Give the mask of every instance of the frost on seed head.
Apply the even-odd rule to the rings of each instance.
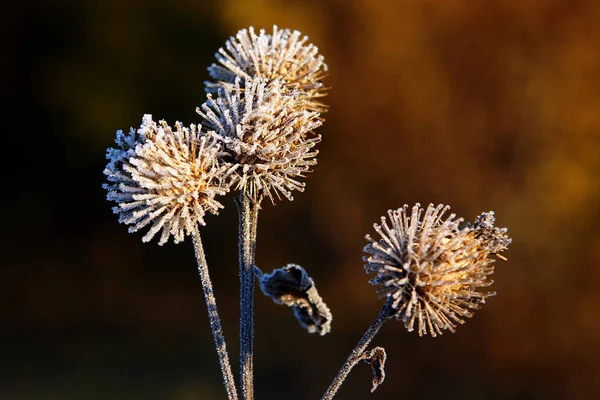
[[[417,203],[410,212],[407,206],[388,212],[388,218],[382,216],[381,223],[373,225],[381,239],[375,240],[367,235],[368,244],[363,250],[369,255],[364,257],[366,273],[375,275],[370,282],[381,287],[378,291],[388,298],[397,319],[401,320],[410,332],[416,327],[419,335],[431,334],[435,336],[447,329],[454,333],[457,324],[461,324],[494,293],[484,290],[492,284],[491,276],[494,271],[492,254],[505,250],[510,242],[506,229],[494,228],[493,213],[482,214],[473,226],[459,227],[463,220],[453,214],[443,217],[450,207],[429,205],[425,211]]]
[[[507,249],[512,240],[508,235],[508,228],[499,228],[494,226],[496,220],[494,211],[489,211],[478,216],[473,224],[467,224],[467,226],[472,228],[476,236],[487,249],[489,253],[498,255]]]
[[[320,102],[320,98],[326,95],[326,90],[321,81],[327,73],[327,66],[317,47],[312,44],[307,43],[308,37],[301,37],[301,32],[284,29],[279,29],[274,25],[272,34],[267,33],[263,30],[256,34],[253,27],[241,30],[237,33],[235,38],[231,37],[226,43],[215,55],[217,61],[208,68],[210,76],[218,82],[205,82],[208,92],[214,92],[223,87],[229,87],[235,84],[236,77],[242,79],[242,83],[258,78],[262,78],[269,84],[275,81],[281,82],[285,92],[298,91],[298,101],[295,105],[299,108],[322,112],[327,108]]]
[[[187,128],[177,123],[174,130],[163,121],[157,124],[152,120],[151,115],[144,115],[141,127],[126,134],[118,130],[116,142],[118,147],[107,150],[108,164],[104,171],[109,183],[102,185],[108,192],[107,199],[118,203],[112,210],[119,215],[119,222],[130,225],[129,232],[135,232],[147,226],[151,227],[143,238],[144,242],[150,241],[160,230],[159,245],[164,244],[172,235],[176,244],[180,242],[196,228],[195,224],[204,225],[204,217],[206,212],[217,214],[222,205],[214,199],[218,195],[225,194],[228,190],[224,183],[227,175],[231,172],[230,167],[217,165],[220,148],[218,141],[209,135],[203,134],[194,124]]]
[[[312,131],[322,124],[317,112],[297,109],[298,92],[285,93],[279,80],[268,85],[264,79],[258,78],[247,80],[242,87],[241,81],[238,77],[233,86],[220,88],[217,99],[208,94],[208,100],[196,110],[204,119],[203,126],[221,142],[223,154],[221,158],[222,162],[237,167],[231,176],[232,184],[246,196],[256,201],[266,196],[273,202],[282,196],[293,201],[292,190],[303,191],[305,184],[299,180],[311,172],[310,167],[315,165],[317,152],[313,147],[322,139]]]

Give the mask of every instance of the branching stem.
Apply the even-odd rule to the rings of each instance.
[[[322,400],[331,400],[337,392],[351,371],[358,362],[361,361],[361,356],[365,351],[367,347],[378,333],[384,322],[392,316],[389,303],[386,303],[382,308],[374,323],[370,326],[351,353],[322,398]]]
[[[198,270],[201,280],[208,311],[209,321],[218,355],[225,387],[226,388],[229,400],[238,400],[237,392],[226,347],[226,344],[220,319],[217,311],[217,307],[212,285],[200,235],[197,227],[195,227],[192,235],[193,239],[195,254],[198,265]]]

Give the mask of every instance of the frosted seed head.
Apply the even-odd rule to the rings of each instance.
[[[209,135],[204,134],[193,124],[189,128],[177,123],[174,130],[163,121],[156,125],[150,115],[145,115],[139,130],[131,129],[128,134],[117,131],[117,148],[107,150],[108,164],[104,171],[109,183],[103,186],[107,191],[107,199],[118,204],[112,209],[118,214],[120,222],[130,225],[129,232],[135,232],[147,226],[150,228],[142,239],[146,243],[161,231],[159,244],[164,244],[172,235],[176,243],[183,241],[184,237],[192,233],[196,226],[205,224],[204,217],[207,211],[216,215],[223,206],[214,198],[227,192],[226,180],[229,169],[218,164],[218,157],[221,149],[218,141]]]
[[[292,200],[293,190],[303,191],[305,183],[299,180],[311,172],[311,167],[316,164],[316,152],[313,148],[320,140],[320,136],[314,134],[313,130],[322,125],[317,112],[296,109],[298,98],[293,94],[287,94],[282,90],[282,86],[277,80],[269,85],[261,77],[246,81],[241,87],[241,80],[237,78],[235,86],[219,88],[219,98],[209,100],[196,110],[204,120],[204,127],[219,140],[222,146],[221,160],[223,164],[237,166],[235,173],[231,175],[231,184],[245,196],[257,202],[266,195],[274,204],[275,198]]]
[[[369,283],[379,286],[378,292],[388,299],[397,319],[403,322],[408,331],[416,329],[420,335],[430,334],[435,337],[447,330],[454,332],[458,324],[463,324],[484,301],[495,293],[484,290],[492,284],[491,276],[494,272],[492,255],[505,250],[510,242],[506,229],[493,228],[493,213],[482,214],[473,225],[459,226],[462,221],[453,214],[444,217],[449,208],[442,205],[436,207],[431,204],[425,209],[416,204],[410,211],[406,204],[400,209],[388,211],[388,217],[383,217],[381,224],[373,225],[380,238],[376,240],[367,235],[365,271],[374,276]]]
[[[512,241],[512,239],[508,236],[508,232],[507,228],[499,228],[494,226],[496,220],[494,211],[489,211],[478,216],[473,224],[468,224],[473,230],[478,239],[486,246],[489,252],[493,254],[498,254],[506,250]]]
[[[327,68],[323,56],[319,54],[317,46],[307,43],[308,37],[301,37],[300,32],[286,29],[279,29],[274,25],[272,35],[262,30],[257,34],[252,27],[240,30],[237,34],[226,42],[225,47],[220,49],[215,55],[217,62],[208,67],[209,75],[216,81],[206,81],[207,92],[216,92],[222,88],[235,86],[236,79],[242,79],[242,87],[246,81],[256,78],[262,78],[269,84],[275,81],[283,82],[285,93],[297,92],[299,100],[296,104],[299,108],[322,112],[327,111],[320,99],[326,95],[326,89],[321,81],[326,76]]]

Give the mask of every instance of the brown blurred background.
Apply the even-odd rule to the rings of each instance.
[[[382,304],[364,273],[361,260],[364,236],[387,210],[416,202],[449,204],[469,221],[482,211],[496,210],[499,225],[508,227],[514,240],[505,262],[498,262],[494,288],[499,294],[454,334],[421,338],[398,323],[388,322],[375,343],[388,349],[387,380],[372,396],[368,366],[358,366],[336,399],[593,399],[600,391],[600,85],[600,1],[535,0],[496,1],[432,0],[281,1],[273,0],[169,1],[15,2],[2,14],[3,172],[0,310],[0,399],[12,400],[83,399],[208,400],[225,398],[190,242],[162,246],[141,243],[141,234],[130,234],[111,212],[102,189],[105,148],[112,146],[116,129],[139,126],[143,112],[168,121],[200,122],[194,108],[204,101],[203,83],[215,51],[242,27],[298,29],[318,45],[330,68],[328,105],[318,166],[296,201],[265,206],[259,221],[257,262],[266,271],[293,261],[307,268],[334,314],[333,331],[326,337],[310,336],[300,328],[288,310],[259,295],[256,304],[256,392],[259,399],[318,399]],[[209,217],[203,235],[232,359],[237,360],[238,300],[236,210],[230,195],[220,217]]]

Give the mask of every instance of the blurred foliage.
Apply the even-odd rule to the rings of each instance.
[[[375,344],[388,349],[388,378],[375,394],[369,395],[370,370],[363,366],[354,371],[338,398],[377,399],[404,397],[462,399],[588,399],[599,392],[600,322],[596,308],[600,295],[600,1],[337,0],[325,1],[226,0],[206,2],[178,0],[79,2],[61,0],[50,2],[12,2],[1,27],[3,40],[4,173],[2,263],[0,399],[225,399],[190,243],[157,247],[118,224],[102,189],[105,148],[112,145],[116,129],[138,126],[144,112],[169,121],[198,122],[194,109],[204,101],[203,84],[215,50],[244,26],[297,28],[319,46],[330,67],[328,105],[319,163],[304,192],[293,202],[264,207],[259,224],[257,263],[265,272],[293,261],[307,268],[334,315],[332,333],[325,337],[307,336],[286,309],[258,296],[256,318],[256,392],[260,399],[318,399],[382,305],[363,272],[361,254],[365,236],[386,210],[407,203],[446,203],[470,221],[482,211],[496,210],[500,226],[508,226],[514,240],[506,262],[498,262],[495,289],[499,294],[456,333],[432,340],[407,333],[400,324],[388,323]],[[236,360],[238,304],[236,210],[230,197],[220,218],[210,218],[203,235],[232,358]]]

